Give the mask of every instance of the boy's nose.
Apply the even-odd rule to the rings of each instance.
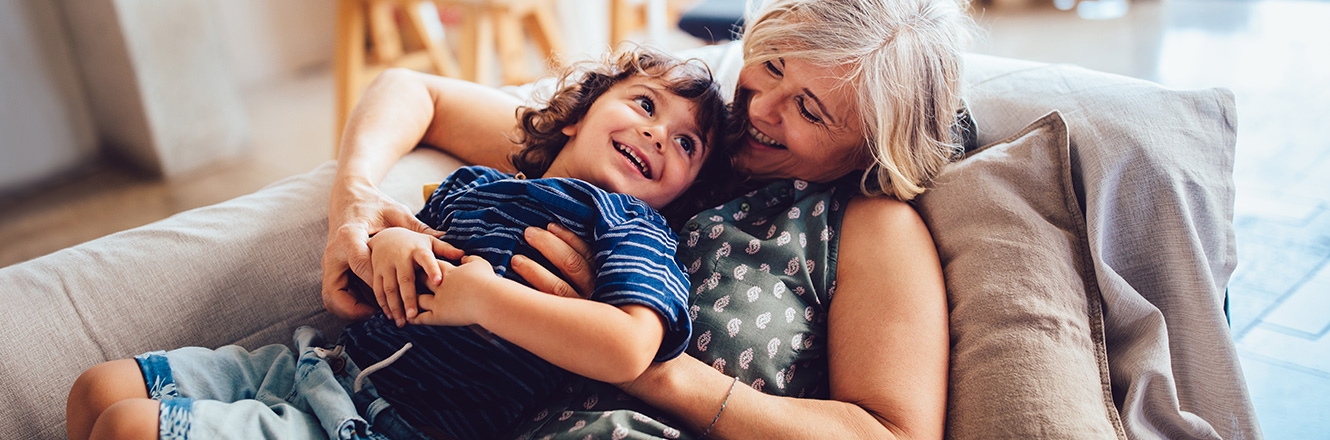
[[[659,149],[663,148],[661,141],[666,137],[664,128],[659,126],[649,126],[643,128],[642,131],[643,136],[650,140],[648,142],[654,143],[656,148]]]

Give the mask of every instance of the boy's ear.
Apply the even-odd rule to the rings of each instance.
[[[577,133],[580,123],[576,123],[567,125],[560,130],[565,135],[569,137],[573,137]]]

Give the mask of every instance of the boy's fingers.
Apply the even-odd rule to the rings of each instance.
[[[409,323],[416,325],[427,325],[431,323],[434,315],[432,309],[434,305],[435,296],[431,294],[423,294],[418,296],[418,300],[420,304],[421,310],[414,318],[407,319]]]
[[[395,274],[388,274],[383,277],[383,284],[384,302],[386,306],[384,310],[388,317],[392,318],[400,327],[403,323],[401,309],[400,288],[398,283],[399,275]]]
[[[485,262],[484,258],[474,255],[467,255],[461,258],[461,264],[467,264],[473,262]]]
[[[413,254],[415,261],[422,269],[425,272],[427,279],[431,285],[437,285],[441,282],[443,274],[440,268],[435,262],[435,256],[422,252]]]
[[[536,290],[559,296],[571,298],[585,298],[576,291],[573,287],[546,268],[521,255],[514,255],[511,261],[512,269],[530,284]]]
[[[398,280],[400,292],[400,299],[402,306],[401,322],[404,324],[406,318],[413,316],[416,311],[416,296],[417,298],[414,261],[408,261],[404,268],[399,269],[399,275]]]
[[[373,282],[372,287],[375,299],[380,309],[386,312],[388,311],[383,285],[383,277],[377,273],[373,273]]]

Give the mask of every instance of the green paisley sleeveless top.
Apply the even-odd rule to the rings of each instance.
[[[746,385],[772,395],[828,399],[826,317],[834,293],[839,229],[847,202],[858,193],[856,179],[843,179],[835,183],[819,184],[796,180],[780,180],[697,215],[681,229],[677,259],[690,275],[690,314],[694,329],[686,353]],[[674,427],[662,413],[607,384],[582,379],[564,386],[565,394],[525,417],[514,432],[515,438],[532,439],[635,438],[691,438],[694,434]]]

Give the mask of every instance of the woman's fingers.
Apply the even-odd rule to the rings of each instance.
[[[514,255],[511,261],[511,268],[531,285],[531,287],[539,291],[564,297],[573,298],[586,298],[570,285],[545,267],[521,255]]]
[[[443,233],[433,229],[419,220],[407,210],[404,207],[400,210],[394,210],[385,215],[389,219],[387,227],[398,226],[417,232],[423,233],[437,238],[443,235]]]
[[[564,281],[579,293],[581,297],[587,297],[594,287],[595,274],[591,272],[589,245],[584,241],[566,229],[551,223],[548,230],[533,227],[525,229],[525,237],[528,243],[555,265],[558,270],[562,273]]]
[[[590,261],[590,245],[571,231],[556,223],[548,223],[547,230],[552,233],[574,250],[586,261]]]
[[[365,228],[358,225],[344,225],[330,235],[330,241],[325,250],[325,254],[333,254],[334,259],[343,261],[349,269],[362,279],[369,279],[373,276],[372,265],[368,244],[369,236]]]
[[[322,297],[324,308],[342,319],[359,320],[367,318],[378,310],[359,299],[361,298],[353,292],[351,285],[351,277],[355,277],[344,263],[340,265],[330,262],[328,257],[325,257],[323,266],[322,289]]]
[[[461,258],[465,255],[463,251],[457,248],[452,245],[437,238],[432,240],[433,251],[435,255],[450,260],[457,260]]]

